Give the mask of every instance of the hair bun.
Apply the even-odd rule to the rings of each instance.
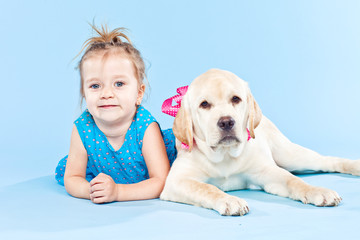
[[[111,42],[114,43],[122,43],[121,39],[116,36],[114,37],[113,38]]]
[[[112,45],[125,43],[123,42],[128,42],[128,44],[132,45],[131,41],[124,32],[128,31],[127,30],[126,28],[117,28],[111,31],[110,32],[107,26],[108,25],[102,25],[100,29],[95,26],[90,24],[92,28],[97,34],[97,36],[92,37],[85,41],[83,45],[83,47],[79,54],[77,56],[81,54],[84,50],[85,54],[84,55],[91,49],[93,48],[97,49],[100,45],[105,46],[108,44]],[[125,41],[122,40],[123,38]],[[99,47],[102,48],[104,47]]]

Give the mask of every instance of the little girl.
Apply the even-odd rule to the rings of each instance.
[[[92,26],[99,36],[88,39],[84,44],[85,51],[78,65],[80,71],[81,85],[80,92],[88,107],[74,123],[71,138],[69,155],[61,160],[56,169],[56,180],[65,187],[67,192],[74,197],[89,199],[95,203],[148,199],[159,197],[164,185],[171,163],[176,158],[175,138],[171,130],[161,131],[159,125],[154,118],[141,104],[145,90],[144,80],[145,76],[145,66],[139,51],[132,44],[128,37],[122,31],[122,27],[109,32],[106,26],[99,29]]]

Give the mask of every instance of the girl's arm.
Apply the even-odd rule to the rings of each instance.
[[[80,198],[90,199],[90,184],[86,179],[87,155],[86,149],[84,147],[76,127],[74,124],[71,137],[70,149],[66,166],[64,178],[64,184],[67,192],[71,195],[75,197]]]
[[[111,177],[104,174],[100,174],[90,182],[91,188],[91,200],[95,203],[99,203],[116,201],[142,200],[147,199],[158,198],[163,189],[167,175],[170,169],[170,166],[166,151],[164,142],[158,124],[154,121],[147,129],[144,136],[142,151],[149,173],[149,179],[133,184],[115,184]]]

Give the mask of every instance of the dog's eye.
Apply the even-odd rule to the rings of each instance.
[[[207,101],[203,101],[202,103],[201,101],[200,107],[206,109],[210,108],[211,106]]]
[[[240,97],[236,96],[233,96],[231,100],[231,101],[233,104],[237,104],[241,102],[242,101]]]

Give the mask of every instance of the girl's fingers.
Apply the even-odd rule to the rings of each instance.
[[[101,197],[104,197],[104,192],[102,191],[94,191],[90,194],[90,198],[93,199]]]
[[[97,191],[95,191],[90,194],[90,198],[93,203],[103,203],[108,202],[107,200],[108,198],[105,193],[105,191],[101,190]]]
[[[90,182],[90,186],[95,186],[93,185],[99,184],[103,182],[102,179],[95,177],[97,178],[92,179]]]
[[[90,186],[92,186],[96,184],[103,183],[105,180],[106,182],[106,179],[107,175],[103,173],[99,173],[101,174],[98,174],[95,178],[90,181]]]
[[[103,184],[96,184],[90,187],[90,193],[92,193],[98,191],[102,191],[106,188],[104,188]]]
[[[90,181],[90,186],[94,186],[95,185],[104,183],[104,180],[100,178],[97,177],[95,178],[94,179]]]
[[[98,204],[107,202],[105,201],[105,197],[98,197],[96,198],[92,198],[91,200],[92,202]]]

